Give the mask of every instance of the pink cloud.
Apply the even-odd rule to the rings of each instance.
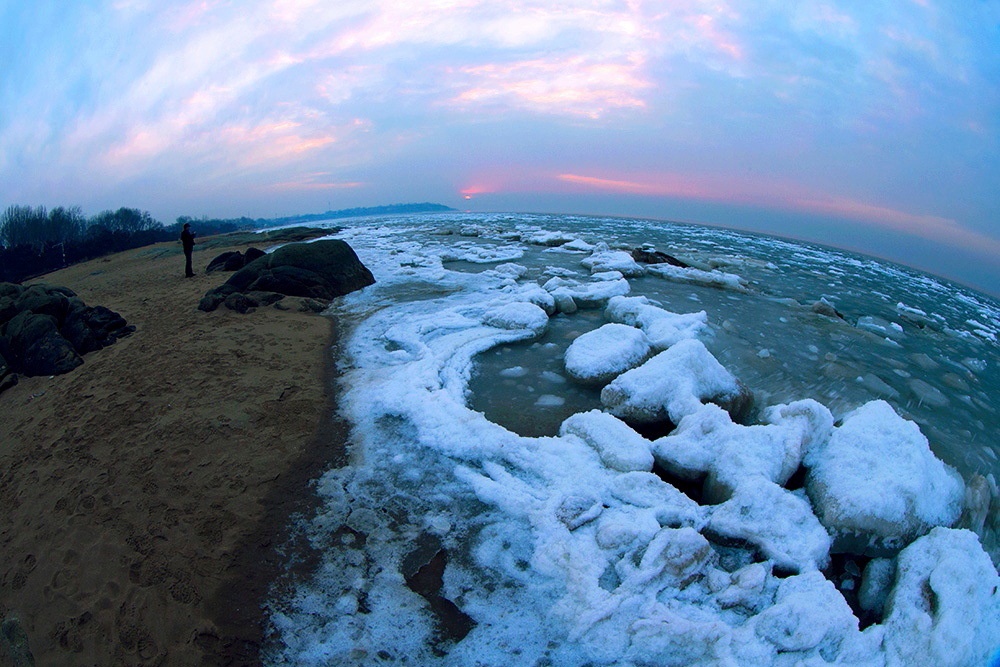
[[[634,93],[653,85],[640,74],[645,59],[639,54],[631,54],[622,62],[594,62],[587,56],[578,56],[556,59],[538,59],[509,63],[500,63],[463,67],[454,71],[454,77],[468,81],[464,90],[450,100],[452,104],[465,107],[490,105],[512,107],[545,113],[579,115],[596,119],[614,109],[631,108],[645,108],[646,102]]]
[[[687,19],[698,31],[704,39],[718,51],[727,55],[737,62],[744,59],[743,50],[733,35],[729,34],[718,26],[715,17],[709,14],[700,14]]]
[[[563,173],[555,176],[556,180],[586,189],[650,196],[662,196],[783,209],[815,215],[831,216],[903,232],[950,245],[979,251],[990,250],[1000,255],[1000,241],[966,228],[953,219],[901,210],[887,206],[819,192],[808,192],[796,185],[776,182],[738,182],[702,175],[682,176],[675,174],[649,174],[620,178]]]

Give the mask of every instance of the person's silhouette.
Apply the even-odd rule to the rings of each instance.
[[[186,260],[185,271],[185,277],[194,277],[192,266],[192,255],[194,243],[195,233],[190,230],[190,223],[184,223],[180,238],[185,256]]]

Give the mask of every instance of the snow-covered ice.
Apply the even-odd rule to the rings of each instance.
[[[844,414],[811,399],[766,402],[750,422],[738,423],[724,408],[747,392],[722,358],[750,325],[710,328],[725,297],[747,297],[746,279],[717,271],[679,274],[646,266],[642,271],[731,289],[698,313],[676,313],[643,295],[631,297],[629,253],[575,242],[577,235],[528,226],[501,234],[524,256],[480,273],[449,271],[440,260],[453,256],[373,226],[346,233],[376,273],[377,284],[343,298],[334,307],[348,332],[341,361],[342,412],[352,425],[350,465],[327,472],[315,485],[323,506],[301,528],[323,559],[315,574],[269,605],[275,637],[266,654],[271,664],[568,665],[950,665],[985,664],[998,648],[1000,605],[997,571],[974,532],[953,529],[967,493],[958,475],[935,456],[922,429],[882,401],[868,402]],[[534,341],[538,354],[559,354],[570,377],[601,377],[601,407],[568,414],[551,437],[522,437],[469,407],[469,387],[479,354]],[[844,367],[849,385],[924,393],[914,373],[948,371],[973,391],[973,372],[987,372],[986,353],[966,352],[937,369],[915,355],[889,366],[910,376],[847,366],[846,353],[815,339],[794,352]],[[504,383],[535,383],[529,402],[539,413],[564,408],[566,384],[559,368],[507,363],[496,371]],[[874,543],[882,556],[865,567],[858,600],[842,593],[826,572],[838,540],[862,552]],[[538,267],[535,256],[579,263],[579,255],[545,254],[531,244],[592,252],[588,276]],[[748,340],[745,363],[779,367],[792,356],[780,340]],[[723,265],[771,271],[793,261],[820,261],[821,252],[774,239],[766,242],[785,251],[778,264],[731,261]],[[495,220],[465,221],[459,244],[492,243],[500,234]],[[575,338],[553,339],[555,318],[583,317],[604,320]],[[411,575],[433,559],[442,568],[439,592],[410,587]],[[677,426],[659,438],[643,430],[644,423],[668,421]],[[983,475],[980,485],[987,509],[994,484]],[[853,604],[860,604],[875,621],[863,628]],[[909,307],[898,314],[907,323],[920,316]],[[466,258],[488,256],[472,247],[461,247]],[[734,232],[713,230],[706,246]],[[842,324],[834,336],[863,335]],[[807,466],[804,490],[793,483]],[[709,351],[712,336],[727,336]],[[788,306],[789,320],[805,321]]]
[[[580,382],[598,384],[606,382],[641,363],[648,357],[651,347],[647,337],[641,330],[621,324],[609,323],[597,329],[579,336],[568,348],[565,355],[566,370],[570,377]]]

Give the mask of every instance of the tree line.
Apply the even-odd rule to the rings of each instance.
[[[89,218],[84,215],[80,207],[59,207],[49,210],[42,206],[36,207],[11,205],[0,216],[0,281],[16,282],[82,261],[108,254],[176,238],[179,234],[179,225],[167,227],[153,218],[148,212],[126,207],[104,211]]]
[[[104,211],[88,218],[78,206],[52,208],[11,205],[0,216],[0,282],[18,282],[82,261],[159,242],[178,239],[182,226],[187,223],[198,236],[205,236],[334,218],[405,213],[452,211],[451,207],[429,203],[410,203],[332,211],[271,219],[242,217],[236,218],[216,218],[179,216],[174,224],[166,225],[152,217],[149,212],[127,207]]]

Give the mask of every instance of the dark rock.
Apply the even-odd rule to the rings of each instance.
[[[103,347],[111,344],[116,340],[127,336],[135,331],[135,327],[130,325],[117,313],[103,306],[96,306],[89,309],[87,320],[89,327]]]
[[[299,311],[306,312],[321,313],[326,309],[327,305],[314,299],[304,298],[300,300]]]
[[[64,320],[69,310],[69,298],[64,294],[45,285],[32,285],[23,291],[15,303],[19,312],[31,312],[38,314],[50,315],[60,322]]]
[[[241,293],[232,293],[225,298],[224,305],[231,310],[244,314],[251,312],[258,306],[257,302],[246,295]]]
[[[1,393],[14,386],[18,383],[19,379],[18,375],[12,373],[8,373],[8,374],[0,376],[0,393]]]
[[[129,326],[121,316],[104,307],[88,307],[68,288],[42,284],[25,287],[4,284],[0,291],[0,336],[0,354],[4,354],[11,369],[25,375],[49,375],[67,372],[82,363],[80,355],[110,345],[116,340],[133,332],[136,327]]]
[[[689,268],[690,265],[668,254],[658,251],[649,250],[642,248],[637,248],[632,250],[631,255],[636,262],[648,264],[655,264],[666,263],[683,268]]]
[[[256,301],[259,306],[269,306],[285,298],[285,295],[274,292],[252,291],[247,293],[247,296]]]
[[[12,369],[25,375],[52,375],[68,372],[84,362],[71,343],[59,333],[56,318],[50,315],[23,311],[7,323],[0,334],[0,354],[8,360]]]
[[[311,243],[295,243],[280,247],[272,253],[259,257],[231,276],[224,285],[208,293],[206,297],[213,293],[229,295],[233,293],[270,292],[319,300],[324,302],[374,283],[373,275],[360,261],[347,243],[339,240],[322,240]]]
[[[60,329],[62,334],[74,347],[81,354],[97,350],[102,347],[101,342],[89,325],[90,308],[85,307],[72,309]]]
[[[204,296],[199,303],[198,310],[209,312],[213,311],[226,300],[227,295],[223,293],[215,291],[211,291]]]
[[[844,319],[844,317],[830,302],[822,298],[820,300],[814,303],[811,307],[812,311],[821,315],[832,318],[840,319]]]
[[[245,250],[243,257],[244,259],[244,266],[251,263],[257,259],[266,255],[263,251],[253,247],[250,247]]]
[[[8,296],[0,296],[0,327],[14,317],[19,311],[17,307],[15,298]]]
[[[6,282],[0,282],[0,298],[6,298],[17,299],[25,288],[19,284]]]
[[[228,271],[237,271],[243,267],[245,262],[242,254],[237,251],[230,251],[221,254],[214,258],[208,265],[206,269],[206,273],[212,273],[219,270]]]
[[[754,396],[752,391],[741,381],[737,380],[738,389],[735,393],[729,394],[719,397],[712,398],[710,402],[717,404],[729,414],[734,423],[747,425],[754,405]]]

